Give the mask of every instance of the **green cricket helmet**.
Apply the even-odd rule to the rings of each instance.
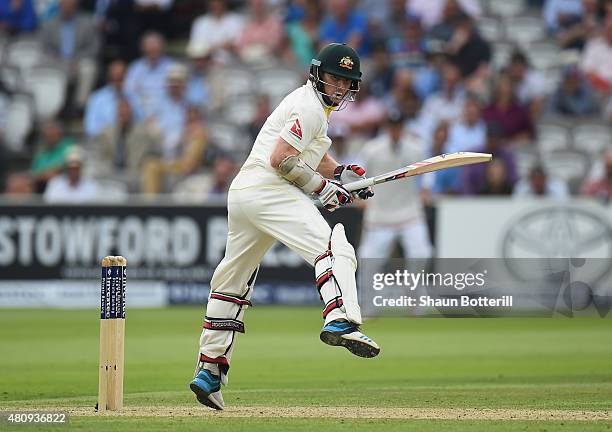
[[[359,89],[362,74],[360,70],[360,60],[358,55],[355,50],[346,44],[332,43],[321,49],[316,58],[311,61],[310,74],[310,79],[315,89],[322,97],[324,102],[330,106],[340,106],[337,109],[343,108],[347,102],[353,102]],[[331,95],[325,93],[325,85],[340,88],[324,81],[323,76],[324,72],[337,76],[352,80],[350,87],[343,95],[340,104],[331,101]]]

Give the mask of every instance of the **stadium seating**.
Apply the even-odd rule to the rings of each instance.
[[[12,95],[7,115],[7,124],[11,125],[6,130],[5,136],[7,145],[10,150],[15,153],[21,153],[25,151],[25,139],[31,131],[34,123],[34,115],[33,102],[30,95],[21,93],[17,93]]]
[[[50,66],[36,66],[31,68],[24,78],[27,89],[32,92],[35,102],[36,114],[38,118],[51,118],[57,115],[64,104],[66,95],[67,78],[63,70]]]
[[[4,63],[19,68],[23,73],[27,73],[31,68],[43,62],[44,60],[44,55],[41,44],[37,40],[29,38],[23,38],[11,42],[6,49]]]

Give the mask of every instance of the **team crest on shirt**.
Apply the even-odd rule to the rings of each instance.
[[[352,70],[354,62],[353,61],[350,56],[345,56],[341,58],[339,62],[339,66],[347,69]]]
[[[298,118],[297,120],[297,117],[293,125],[289,131],[299,139],[302,139],[302,129]]]

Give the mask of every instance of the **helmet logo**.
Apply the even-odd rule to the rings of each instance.
[[[340,67],[345,68],[349,70],[352,70],[354,62],[353,61],[350,56],[345,56],[340,59],[339,64]]]

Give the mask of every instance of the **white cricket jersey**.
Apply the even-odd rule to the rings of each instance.
[[[423,212],[417,180],[413,177],[381,184],[376,186],[374,198],[367,201],[367,205],[364,217],[365,224],[370,227],[399,226],[413,222],[422,216]],[[389,172],[423,159],[423,140],[417,136],[406,131],[400,140],[398,148],[393,148],[389,136],[385,133],[364,144],[364,149],[360,159],[363,163],[369,177]]]
[[[315,171],[332,142],[327,135],[329,110],[325,108],[309,81],[285,97],[274,111],[268,117],[256,139],[249,156],[231,185],[229,189],[240,189],[256,186],[277,186],[290,185],[287,181],[280,176],[270,164],[270,157],[280,136],[301,153],[300,158]]]

